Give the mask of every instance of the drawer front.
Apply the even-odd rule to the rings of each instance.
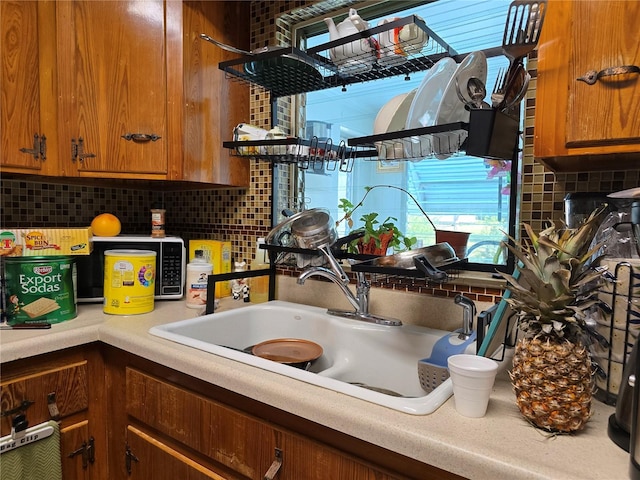
[[[8,435],[11,431],[11,422],[14,415],[5,414],[25,402],[34,402],[24,412],[31,427],[52,418],[48,404],[49,395],[54,396],[60,420],[88,409],[88,398],[87,361],[75,363],[31,374],[0,383],[0,403],[3,414],[1,420],[1,435]]]

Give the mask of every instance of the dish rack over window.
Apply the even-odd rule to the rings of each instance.
[[[331,140],[319,140],[316,136],[309,140],[294,137],[285,139],[223,142],[223,146],[231,150],[233,155],[246,156],[279,164],[296,163],[302,170],[351,172],[356,159],[378,161],[392,161],[419,160],[427,158],[441,158],[464,153],[471,156],[496,159],[512,160],[517,145],[519,130],[519,123],[517,119],[494,109],[471,109],[469,123],[461,122],[432,126],[349,139],[346,143],[342,142],[338,145],[334,145]]]
[[[458,53],[428,27],[421,18],[412,15],[310,48],[305,51],[294,47],[273,48],[263,52],[220,63],[219,68],[223,70],[228,78],[258,85],[271,92],[272,98],[293,95],[369,81],[401,75],[407,76],[431,68],[437,61],[446,56],[456,57]],[[419,52],[405,54],[403,63],[393,65],[383,64],[376,60],[371,62],[371,68],[365,71],[357,71],[334,64],[331,59],[330,51],[344,51],[349,49],[352,43],[365,39],[375,40],[380,33],[394,30],[412,24],[428,35],[428,41]],[[362,55],[354,55],[352,50],[349,54],[349,59],[357,63],[367,61]],[[395,47],[404,51],[411,51],[404,47],[413,40],[409,38],[404,41],[398,41]]]
[[[218,64],[229,79],[252,83],[270,91],[272,98],[300,94],[309,92],[402,75],[409,76],[413,73],[427,70],[443,57],[451,57],[459,63],[467,54],[459,54],[426,25],[420,17],[411,15],[303,51],[294,47],[269,48],[264,51]],[[471,109],[469,122],[458,122],[349,139],[345,144],[333,145],[330,140],[291,138],[274,140],[222,142],[224,147],[230,149],[233,155],[250,157],[279,164],[297,164],[302,170],[351,172],[356,159],[379,161],[421,160],[427,158],[443,158],[462,153],[472,156],[512,161],[517,150],[519,130],[519,113],[511,116],[492,108],[482,109]],[[401,63],[381,62],[382,52],[378,58],[364,57],[348,52],[349,66],[333,64],[330,51],[343,51],[363,39],[376,39],[382,32],[393,32],[408,25],[418,27],[412,31],[426,32],[428,40],[418,52],[408,47],[415,39],[409,38],[394,45],[386,45],[386,49],[398,47],[405,54],[397,56]],[[502,48],[483,49],[486,57],[502,55]],[[366,61],[371,61],[370,69],[354,69],[352,64],[361,65]]]

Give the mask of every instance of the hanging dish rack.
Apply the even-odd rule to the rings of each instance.
[[[294,47],[270,48],[263,52],[242,56],[241,58],[220,63],[219,68],[224,71],[228,78],[258,85],[271,92],[272,97],[288,96],[369,81],[401,75],[407,76],[431,68],[437,61],[446,56],[457,56],[457,52],[428,27],[420,17],[412,15],[310,48],[304,51]],[[363,39],[374,41],[377,35],[383,32],[390,32],[408,25],[414,25],[428,36],[428,40],[420,50],[412,53],[412,49],[407,47],[414,39],[409,38],[404,41],[397,41],[395,46],[405,53],[399,64],[386,64],[374,57],[370,59],[370,67],[365,71],[355,72],[351,69],[332,63],[330,50],[348,49],[350,45]],[[361,64],[368,62],[370,57],[349,52],[349,59]]]
[[[218,64],[228,78],[259,86],[270,92],[273,98],[338,87],[345,89],[348,85],[402,75],[408,77],[414,73],[427,70],[444,57],[452,57],[459,63],[466,55],[460,55],[425,24],[419,16],[410,15],[303,51],[294,47],[271,47]],[[519,118],[508,115],[494,108],[478,109],[471,108],[469,122],[458,122],[349,139],[347,144],[334,145],[316,138],[310,140],[293,137],[285,139],[223,142],[224,147],[230,149],[233,155],[250,157],[275,163],[296,164],[302,169],[351,171],[355,159],[378,161],[419,160],[426,158],[442,158],[461,153],[486,158],[512,160],[517,149],[519,129]],[[370,63],[366,69],[354,69],[332,62],[331,52],[343,51],[363,39],[375,42],[384,31],[398,42],[394,45],[376,48],[378,55],[363,56],[348,52],[349,63],[359,65]],[[412,49],[413,37],[400,41],[394,33],[406,26],[412,26],[414,31],[426,33],[428,39],[421,49]],[[391,48],[403,53],[390,62],[385,60],[384,52]],[[502,55],[501,48],[483,50],[487,57]]]
[[[351,173],[356,158],[368,158],[378,153],[369,147],[351,148],[343,141],[336,146],[331,139],[320,139],[315,136],[308,140],[296,137],[281,139],[238,141],[223,141],[223,147],[231,150],[232,155],[249,157],[278,164],[297,164],[302,170],[323,171],[337,171]]]
[[[346,143],[342,142],[338,145],[333,145],[331,139],[323,140],[314,137],[310,140],[293,137],[285,139],[223,142],[223,147],[231,150],[233,155],[245,156],[280,164],[296,164],[302,169],[351,172],[356,159],[375,161],[392,161],[421,160],[427,158],[447,158],[452,155],[464,154],[484,158],[504,160],[512,160],[517,145],[519,132],[519,119],[511,116],[492,108],[493,109],[470,109],[470,123],[459,122],[399,131],[349,139]]]

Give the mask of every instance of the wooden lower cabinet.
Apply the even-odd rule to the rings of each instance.
[[[242,480],[462,480],[460,477],[330,429],[321,425],[101,343],[96,343],[1,364],[0,401],[3,414],[0,423],[2,436],[10,433],[13,414],[5,414],[27,401],[26,416],[31,426],[56,418],[60,424],[63,479],[68,480]],[[55,409],[51,404],[52,394],[55,398]]]
[[[88,347],[17,360],[2,365],[0,385],[0,401],[2,413],[0,428],[2,436],[10,434],[13,419],[19,414],[24,414],[30,428],[53,419],[59,421],[62,470],[64,480],[107,480],[106,423],[101,412],[103,405],[101,401],[104,374],[103,363],[95,348]],[[21,406],[26,406],[19,412],[13,412]]]
[[[273,478],[281,480],[372,479],[385,480],[396,478],[374,469],[323,445],[278,428],[227,406],[134,369],[126,368],[127,393],[126,398],[127,414],[147,426],[233,470],[245,478],[256,479],[269,478],[266,474],[270,471],[274,472]],[[156,468],[136,462],[132,469]],[[171,465],[176,461],[174,456],[167,456]],[[133,454],[137,455],[135,448],[131,447]]]
[[[152,479],[157,480],[179,478],[241,480],[271,478],[278,480],[323,480],[462,479],[457,476],[349,436],[165,367],[108,347],[106,352],[108,404],[116,406],[110,416],[111,478]]]
[[[64,428],[61,431],[61,450],[62,456],[63,478],[67,479],[84,480],[90,480],[93,478],[92,474],[94,470],[95,458],[91,459],[93,454],[90,449],[95,448],[95,440],[91,435],[88,421],[82,421]]]

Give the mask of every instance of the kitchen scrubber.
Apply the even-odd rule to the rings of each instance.
[[[459,340],[460,329],[443,337],[434,344],[430,357],[422,359],[418,361],[418,374],[421,386],[428,394],[449,378],[448,362],[448,357],[452,355],[463,353],[470,344],[476,340],[476,332],[474,332],[465,340]]]

